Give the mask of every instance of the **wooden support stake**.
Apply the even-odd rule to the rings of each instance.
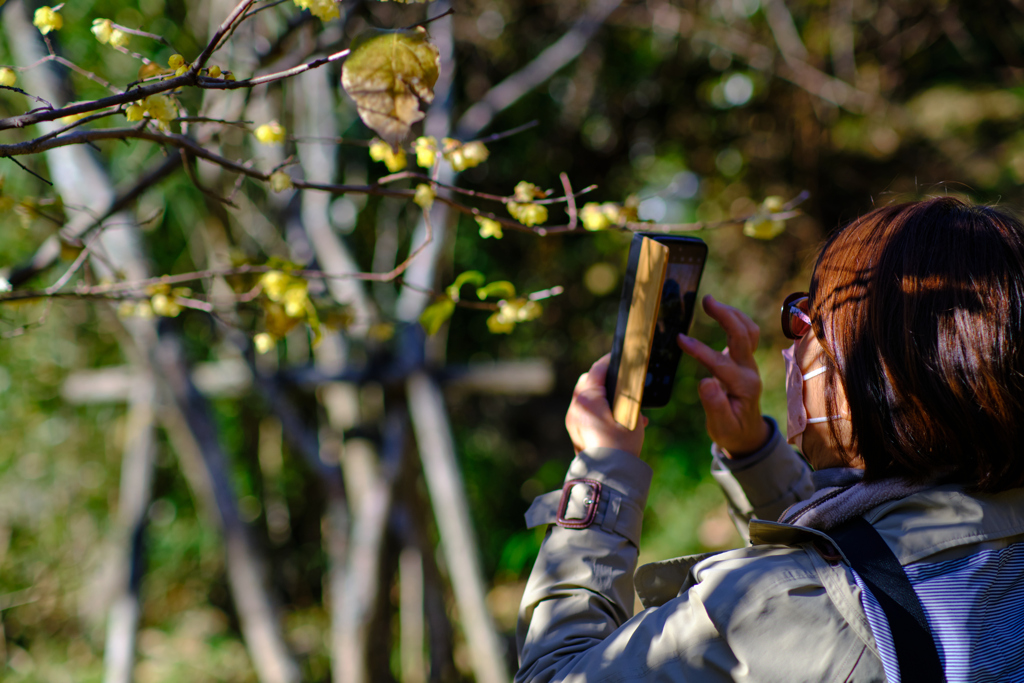
[[[155,455],[154,422],[155,384],[149,376],[141,376],[135,386],[128,412],[125,445],[122,462],[118,516],[120,541],[121,546],[111,559],[119,565],[116,569],[117,584],[109,609],[104,654],[104,683],[131,683],[133,676],[136,638],[140,613],[140,589],[144,565],[144,536],[151,495]]]
[[[472,528],[469,507],[455,455],[454,443],[441,391],[433,379],[421,371],[413,374],[407,382],[408,397],[418,448],[438,527],[452,585],[477,682],[482,683],[505,683],[509,678],[505,663],[505,653],[486,606],[483,575],[477,546]]]
[[[425,683],[424,638],[424,582],[422,556],[417,548],[409,546],[402,551],[399,560],[400,600],[400,649],[401,675],[403,683]]]

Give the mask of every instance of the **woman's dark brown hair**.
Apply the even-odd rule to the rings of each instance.
[[[975,491],[994,492],[1024,485],[1024,224],[995,208],[969,205],[950,197],[877,208],[830,237],[816,263],[810,290],[811,315],[814,331],[826,352],[828,414],[837,414],[836,381],[840,381],[849,405],[853,436],[844,455],[863,458],[866,478],[901,477],[916,481],[956,481]],[[832,437],[839,443],[837,423],[832,422]]]

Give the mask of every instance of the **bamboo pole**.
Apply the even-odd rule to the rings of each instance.
[[[441,543],[470,654],[471,661],[478,683],[505,683],[509,678],[505,665],[505,653],[486,606],[484,581],[478,550],[472,528],[469,507],[455,455],[454,443],[442,394],[434,380],[420,370],[413,374],[407,382],[408,399],[419,452],[441,539]]]

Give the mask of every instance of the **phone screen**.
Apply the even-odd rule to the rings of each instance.
[[[662,406],[668,403],[674,382],[674,378],[681,355],[676,339],[680,333],[688,333],[693,316],[697,292],[706,254],[706,248],[703,243],[665,241],[669,249],[669,261],[651,351],[642,404],[651,407]]]

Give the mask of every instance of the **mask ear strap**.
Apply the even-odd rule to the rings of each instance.
[[[805,381],[824,373],[827,367],[823,366],[802,375],[802,379]]]

